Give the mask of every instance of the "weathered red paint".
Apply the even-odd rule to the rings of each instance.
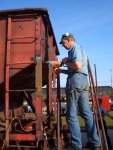
[[[10,140],[14,140],[23,141],[35,141],[36,139],[36,135],[30,134],[10,134]]]
[[[55,93],[52,88],[55,87],[55,75],[52,68],[47,64],[43,62],[50,60],[54,61],[59,53],[54,34],[49,17],[47,9],[20,9],[18,10],[12,10],[0,11],[0,55],[0,106],[4,105],[5,100],[5,111],[3,107],[0,108],[5,115],[3,119],[4,123],[6,123],[5,132],[1,132],[0,136],[4,136],[0,139],[4,139],[3,146],[10,147],[10,141],[16,140],[17,141],[32,141],[36,142],[42,140],[43,136],[43,123],[44,119],[42,112],[42,99],[43,101],[42,92],[42,88],[45,84],[47,87],[47,99],[46,103],[47,107],[47,114],[51,114],[53,106],[53,101],[56,105],[56,98]],[[29,103],[33,109],[34,113],[36,117],[33,119],[20,119],[20,114],[14,112],[16,108],[22,106],[25,98]],[[16,129],[19,129],[24,134],[16,133]],[[31,133],[27,134],[27,129],[31,129]],[[11,127],[15,126],[15,131]],[[13,123],[17,122],[18,126]],[[36,131],[32,133],[32,129]]]
[[[96,97],[99,99],[102,99],[102,106],[107,110],[105,111],[110,111],[110,105],[109,100],[109,96],[103,96],[101,95]],[[90,99],[94,99],[94,105],[96,105],[96,101],[94,97],[90,97]]]

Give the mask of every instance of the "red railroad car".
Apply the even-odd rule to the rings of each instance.
[[[98,96],[98,99],[102,99],[102,106],[108,111],[110,111],[110,105],[109,100],[109,96]]]
[[[97,96],[98,99],[102,99],[102,106],[107,110],[105,111],[110,111],[110,105],[109,100],[109,96],[104,96],[100,95],[102,96]],[[92,98],[91,96],[89,101],[90,105],[92,105]],[[96,100],[94,98],[94,102],[96,105]]]
[[[51,123],[49,119],[51,119],[52,107],[53,102],[56,103],[56,94],[53,89],[55,86],[55,80],[56,76],[53,71],[53,68],[45,61],[52,60],[56,60],[56,58],[59,53],[56,42],[54,34],[47,10],[42,8],[37,9],[23,9],[0,11],[0,114],[0,141],[1,149],[12,148],[18,147],[19,150],[20,147],[29,148],[35,148],[39,147],[39,142],[48,134],[46,128],[53,133]],[[24,112],[23,105],[25,99],[31,107],[33,111],[34,115],[30,116],[26,116]],[[46,85],[47,89],[47,97],[45,102],[42,96],[42,87]],[[46,114],[49,115],[45,117],[42,113],[42,107],[43,103],[46,103]],[[47,150],[47,141],[43,145]]]

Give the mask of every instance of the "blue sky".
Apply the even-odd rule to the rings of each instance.
[[[111,80],[113,77],[113,0],[0,0],[0,10],[14,9],[21,8],[47,8],[53,28],[56,39],[60,53],[59,59],[60,61],[63,57],[67,56],[67,51],[59,45],[59,40],[60,42],[61,35],[67,32],[71,32],[75,37],[76,38],[76,42],[81,45],[88,55],[90,62],[93,74],[94,74],[94,64],[96,64],[97,76],[98,85],[110,85],[111,87]],[[66,76],[62,74],[61,79],[61,86],[65,86],[65,82]]]

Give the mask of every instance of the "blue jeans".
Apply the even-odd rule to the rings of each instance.
[[[100,141],[98,136],[97,133],[96,126],[95,122],[93,118],[93,114],[90,108],[89,104],[89,100],[88,85],[87,76],[83,74],[77,73],[76,74],[67,78],[66,90],[67,106],[67,113],[66,118],[67,122],[71,135],[71,141],[73,146],[78,148],[82,148],[81,135],[80,127],[78,118],[77,113],[79,108],[80,115],[84,118],[82,119],[84,119],[87,132],[88,141],[93,145],[95,146],[99,146],[100,145]]]

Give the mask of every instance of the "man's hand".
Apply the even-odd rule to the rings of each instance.
[[[57,74],[60,74],[61,73],[61,69],[59,68],[54,68],[54,72]]]
[[[63,63],[66,64],[68,59],[68,57],[64,57],[62,60]]]
[[[62,62],[57,60],[55,61],[47,61],[47,63],[51,65],[55,68],[57,68],[62,66]]]
[[[61,67],[62,64],[61,61],[53,61],[53,67],[56,68]]]

